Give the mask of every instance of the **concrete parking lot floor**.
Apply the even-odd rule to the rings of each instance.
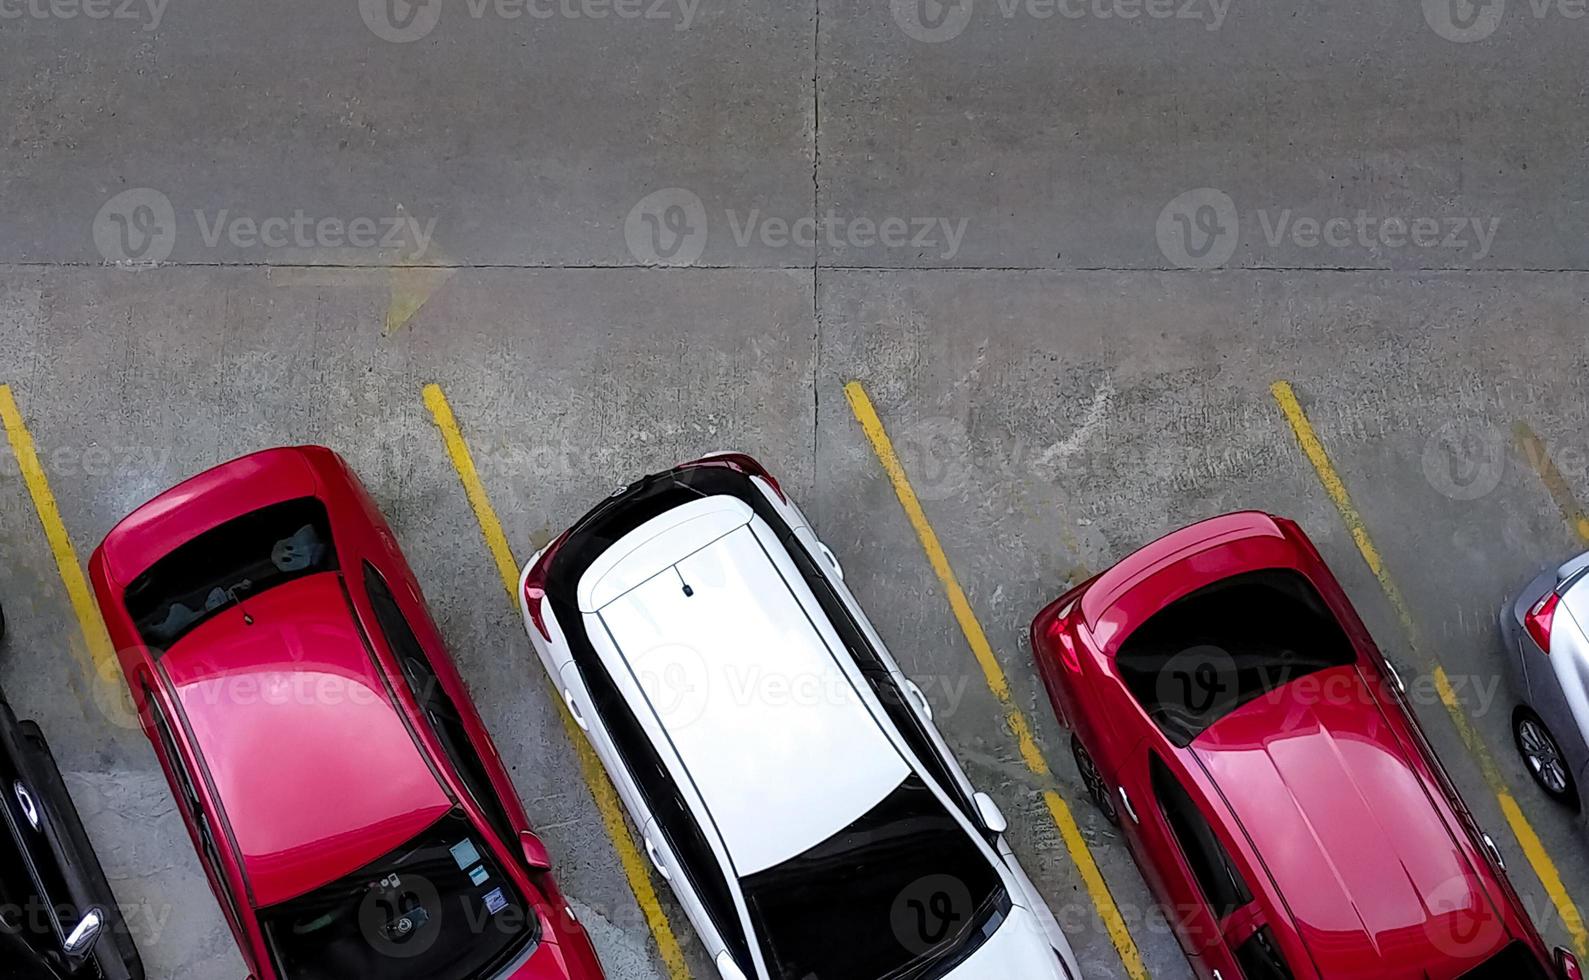
[[[1532,787],[1511,749],[1510,701],[1498,674],[1494,611],[1530,574],[1582,547],[1570,497],[1589,494],[1585,345],[1584,21],[1570,4],[1134,2],[647,3],[354,2],[245,7],[150,0],[97,17],[69,3],[0,6],[0,382],[9,385],[79,561],[120,516],[168,485],[231,456],[278,443],[322,442],[347,455],[390,517],[523,797],[614,977],[670,974],[623,870],[421,392],[433,382],[446,394],[515,557],[521,560],[618,484],[704,451],[743,448],[768,463],[814,519],[894,653],[927,691],[950,745],[1011,816],[1013,846],[1053,904],[1091,977],[1131,975],[1043,794],[1065,800],[1143,966],[1136,975],[1190,975],[1126,851],[1086,799],[1030,665],[1024,627],[1043,602],[1163,531],[1224,510],[1260,506],[1300,520],[1408,681],[1419,717],[1550,941],[1583,942],[1561,907],[1589,896],[1582,828]],[[234,978],[244,974],[149,749],[113,710],[17,457],[0,448],[0,596],[11,624],[0,680],[18,711],[44,724],[155,977]],[[1035,776],[848,399],[848,382],[863,384],[1052,776]],[[1271,393],[1288,381],[1406,607],[1398,614]],[[1429,681],[1438,664],[1537,844],[1524,851],[1500,797]],[[712,972],[663,892],[690,974]]]

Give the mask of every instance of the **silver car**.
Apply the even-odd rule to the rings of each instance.
[[[1550,797],[1578,812],[1584,806],[1580,790],[1589,774],[1589,664],[1589,552],[1539,574],[1515,598],[1503,607],[1499,618],[1509,682],[1520,703],[1513,715],[1514,741],[1532,777]]]

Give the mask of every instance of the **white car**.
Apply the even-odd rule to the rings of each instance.
[[[722,454],[688,463],[621,489],[531,560],[521,579],[521,607],[533,646],[613,780],[661,877],[669,882],[724,980],[1076,980],[1081,974],[1067,940],[1005,841],[1006,820],[991,798],[974,790],[932,723],[929,702],[899,669],[842,581],[841,568],[773,478],[749,456]]]

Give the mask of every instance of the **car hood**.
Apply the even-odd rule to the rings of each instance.
[[[1484,878],[1418,774],[1403,738],[1355,667],[1339,667],[1313,674],[1242,706],[1193,741],[1191,749],[1230,807],[1274,883],[1317,967],[1324,976],[1355,975],[1371,962],[1375,977],[1439,978],[1456,976],[1504,946],[1509,938],[1503,917],[1493,903]]]
[[[1014,904],[1003,924],[983,945],[944,976],[943,980],[1065,980],[1070,980],[1037,920],[1029,910]]]

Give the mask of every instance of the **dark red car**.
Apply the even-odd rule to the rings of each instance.
[[[1407,707],[1401,684],[1312,544],[1290,520],[1248,512],[1217,517],[1171,533],[1061,597],[1036,616],[1031,633],[1036,662],[1095,803],[1117,822],[1199,977],[1223,980],[1320,977],[1386,980],[1538,980],[1580,977],[1577,961],[1564,950],[1547,951],[1506,877],[1500,854],[1457,795]]]
[[[140,718],[168,777],[204,868],[250,970],[261,980],[344,980],[366,977],[424,980],[596,980],[602,976],[588,938],[551,876],[546,850],[530,830],[515,791],[431,620],[417,583],[381,513],[343,460],[328,449],[307,446],[258,452],[190,479],[139,508],[112,531],[91,558],[91,576]]]

